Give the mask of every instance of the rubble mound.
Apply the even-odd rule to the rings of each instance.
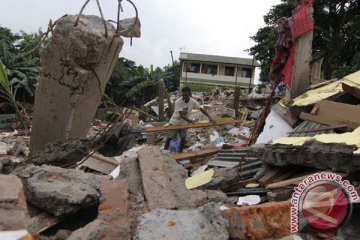
[[[69,139],[65,140],[58,140],[47,144],[45,148],[41,151],[36,153],[30,157],[28,161],[36,165],[43,165],[43,164],[55,166],[63,167],[75,164],[83,158],[89,152],[91,142],[88,140]]]

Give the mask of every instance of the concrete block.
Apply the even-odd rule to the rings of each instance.
[[[39,208],[49,212],[56,216],[61,216],[75,213],[79,210],[84,208],[96,206],[99,202],[100,196],[100,186],[101,182],[109,180],[109,176],[101,176],[89,173],[86,173],[79,170],[67,169],[44,165],[40,167],[32,165],[26,167],[15,172],[23,181],[25,190],[26,200]]]

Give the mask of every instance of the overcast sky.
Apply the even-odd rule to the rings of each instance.
[[[250,57],[244,50],[250,48],[254,43],[248,38],[255,34],[257,29],[264,26],[263,17],[273,5],[279,4],[281,0],[255,0],[249,1],[238,0],[133,0],[138,9],[142,27],[142,38],[134,39],[132,48],[128,39],[125,40],[125,44],[120,55],[147,67],[151,64],[161,67],[171,63],[170,51],[173,50],[174,58],[178,59],[180,51],[238,57]],[[55,20],[66,14],[77,14],[85,0],[0,0],[2,12],[0,16],[0,25],[7,27],[16,32],[23,30],[27,32],[36,32],[39,28],[46,30],[49,19]],[[100,0],[103,10],[106,19],[116,19],[117,0]],[[127,2],[123,1],[124,11],[121,18],[134,16],[135,12]],[[98,14],[95,0],[91,1],[83,13],[87,14]]]

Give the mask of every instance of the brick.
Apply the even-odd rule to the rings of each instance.
[[[28,215],[25,197],[23,187],[21,180],[17,177],[12,175],[0,175],[0,231],[8,231],[26,229],[30,224],[30,219]]]
[[[278,238],[290,235],[290,207],[291,205],[289,201],[285,201],[281,202],[272,202],[259,205],[242,207],[241,208],[235,207],[222,211],[223,217],[229,221],[229,234],[230,238],[245,240],[258,240],[276,237]]]
[[[105,234],[105,239],[109,240],[114,239],[131,239],[130,226],[131,228],[130,222],[131,220],[128,215],[129,203],[128,183],[125,179],[116,180],[108,181],[103,182],[100,189],[102,195],[100,200],[98,219],[108,223],[108,227]]]
[[[26,205],[25,197],[21,180],[17,177],[13,175],[0,175],[0,183],[1,181],[0,188],[0,203],[12,203],[21,205],[25,207]]]

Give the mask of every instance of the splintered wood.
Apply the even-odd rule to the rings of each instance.
[[[341,103],[324,100],[317,103],[313,109],[312,113],[308,113],[302,112],[300,116],[301,119],[315,122],[332,126],[342,124],[346,124],[350,128],[354,129],[360,126],[360,106]]]

